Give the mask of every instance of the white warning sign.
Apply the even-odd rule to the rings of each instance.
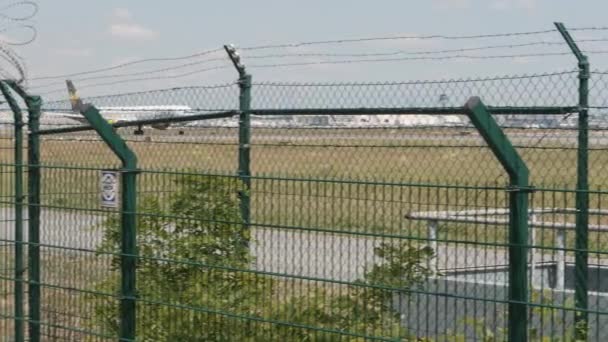
[[[119,181],[118,183],[119,173],[116,171],[107,171],[103,170],[105,171],[101,171],[101,179],[100,183],[101,197],[101,206],[114,208],[118,207],[119,187]]]

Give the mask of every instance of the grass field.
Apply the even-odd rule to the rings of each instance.
[[[58,341],[70,341],[83,340],[87,334],[85,334],[74,327],[91,327],[92,308],[85,299],[87,294],[77,290],[91,288],[96,283],[109,275],[108,261],[89,253],[72,254],[59,251],[46,250],[42,255],[41,266],[43,271],[42,283],[54,285],[42,287],[42,303],[41,311],[43,324],[41,328],[41,333],[43,340]],[[14,274],[12,269],[14,258],[14,245],[3,245],[0,250],[0,313],[2,317],[0,324],[0,339],[8,341],[13,340],[14,281]]]
[[[506,206],[507,196],[506,191],[487,187],[504,187],[508,180],[495,158],[473,130],[461,128],[393,129],[282,129],[254,128],[252,134],[251,166],[252,172],[252,221],[266,224],[411,235],[424,223],[406,221],[403,215],[413,211],[501,208]],[[127,129],[120,130],[138,157],[141,170],[138,190],[142,195],[167,196],[174,191],[176,179],[184,172],[224,175],[236,175],[238,157],[237,130],[233,128],[189,128],[180,136],[174,128],[167,131],[149,130],[145,137],[129,135]],[[98,209],[98,169],[119,168],[118,162],[106,146],[91,134],[77,133],[59,136],[44,136],[42,144],[43,184],[43,204],[69,208]],[[534,193],[531,198],[531,207],[574,207],[576,176],[576,133],[570,130],[514,130],[507,132],[531,170],[531,184],[545,190]],[[589,155],[591,188],[600,192],[590,195],[593,208],[601,209],[603,205],[603,189],[607,188],[608,141],[603,141],[603,131],[593,131]],[[12,141],[7,137],[0,140],[0,159],[3,163],[0,193],[4,196],[11,194],[10,180],[12,169]],[[573,215],[552,216],[545,220],[573,222]],[[606,222],[602,217],[592,217],[592,223],[598,224]]]

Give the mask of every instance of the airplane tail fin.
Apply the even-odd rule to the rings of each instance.
[[[79,113],[82,107],[82,101],[77,93],[76,89],[72,81],[70,80],[66,80],[69,98],[71,103],[72,109],[72,111]]]

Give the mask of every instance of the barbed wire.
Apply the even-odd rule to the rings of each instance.
[[[370,82],[344,82],[328,83],[310,82],[306,83],[298,82],[255,82],[251,84],[257,87],[325,87],[348,86],[352,87],[371,86],[421,85],[434,84],[466,83],[504,80],[529,79],[568,75],[575,75],[578,71],[574,69],[570,70],[531,74],[506,75],[452,79],[424,80],[396,81]],[[197,73],[228,68],[229,70],[233,66],[228,65],[216,67],[207,68],[177,75],[167,76],[163,77],[141,78],[122,80],[111,82],[97,83],[89,85],[88,88],[93,88],[97,86],[104,86],[145,80],[186,77]],[[98,95],[93,97],[86,97],[89,99],[99,99],[109,97],[115,97],[148,94],[162,92],[176,91],[184,89],[205,88],[214,88],[217,86],[208,86],[201,86],[175,87],[115,94]],[[44,95],[65,92],[67,88],[64,87],[37,94]],[[68,101],[63,99],[54,99],[49,101],[45,101],[45,104],[55,102],[59,103]],[[226,85],[232,85],[237,83],[232,82]],[[219,87],[226,86],[225,84]]]
[[[531,42],[518,44],[512,44],[492,45],[476,47],[438,50],[418,51],[411,51],[401,50],[389,52],[369,53],[318,53],[314,52],[310,53],[286,53],[278,54],[256,55],[244,55],[245,58],[250,59],[282,58],[287,57],[365,57],[382,56],[405,55],[426,55],[450,53],[468,52],[473,51],[480,51],[505,48],[515,48],[536,46],[549,45],[559,45],[566,46],[565,41],[535,41]],[[608,38],[598,38],[596,39],[589,39],[577,40],[577,43],[590,42],[607,42]]]
[[[481,39],[492,38],[502,38],[528,36],[542,35],[556,32],[555,28],[554,29],[543,30],[520,32],[501,33],[476,35],[444,35],[440,34],[434,35],[411,35],[389,36],[366,37],[360,38],[343,39],[308,41],[294,43],[272,44],[253,46],[247,46],[240,48],[242,51],[251,50],[278,49],[279,48],[295,48],[314,45],[329,45],[351,43],[398,40],[428,40],[432,39],[455,40]],[[570,28],[571,31],[607,31],[608,27],[577,27],[575,28]]]
[[[400,51],[384,53],[341,54],[320,53],[300,54],[282,54],[247,56],[243,56],[249,59],[263,59],[293,57],[340,57],[345,56],[357,57],[402,55],[417,55],[440,54],[451,52],[480,51],[481,50],[501,48],[509,48],[540,45],[563,45],[563,42],[535,42],[520,44],[497,45],[481,47],[431,51],[422,51],[414,52]],[[119,78],[144,75],[164,72],[186,68],[191,66],[209,63],[215,61],[227,61],[227,57],[211,58],[199,61],[186,63],[158,69],[149,70],[133,73],[95,76],[84,78],[76,78],[75,81],[83,81],[99,79],[106,79]],[[112,70],[134,64],[160,60],[181,60],[195,58],[207,55],[207,52],[178,57],[140,60],[135,62],[125,63],[112,67]],[[104,68],[85,72],[52,76],[52,78],[69,77],[94,73],[110,69]],[[42,89],[63,84],[63,81],[49,83],[35,86],[36,89]],[[51,77],[33,78],[32,80],[50,79]],[[447,56],[444,58],[458,58],[455,56]],[[216,53],[220,49],[210,50]],[[607,37],[601,41],[608,41]],[[592,41],[600,41],[599,39]]]
[[[319,41],[309,41],[293,43],[275,44],[241,47],[239,51],[261,50],[265,49],[298,47],[312,45],[337,44],[352,42],[360,42],[384,40],[427,39],[446,39],[450,40],[507,37],[531,36],[556,32],[555,29],[547,30],[479,35],[463,35],[459,36],[441,35],[386,36],[366,38],[342,39]],[[415,55],[440,54],[457,52],[480,51],[491,49],[525,47],[543,45],[559,45],[564,42],[538,41],[518,44],[507,44],[455,49],[410,52],[406,51],[400,51],[373,53],[295,53],[258,56],[251,55],[247,58],[258,59],[268,58],[297,57],[366,57],[400,55]],[[59,78],[74,77],[115,70],[143,63],[186,60],[201,57],[206,55],[223,51],[223,48],[216,48],[197,53],[174,57],[148,58],[124,63],[112,66],[78,72],[43,76],[31,78],[33,81]],[[604,27],[581,27],[570,29],[575,31],[592,30],[604,31],[608,29]],[[578,40],[578,42],[595,42],[608,41],[608,38]],[[181,68],[186,66],[179,65],[173,68]],[[487,57],[490,58],[507,58],[506,57]],[[122,75],[115,75],[110,77],[119,77]]]
[[[473,39],[522,36],[530,36],[551,33],[555,33],[554,29],[546,30],[522,32],[506,33],[478,35],[464,35],[460,36],[456,35],[412,35],[390,36],[367,37],[361,38],[340,39],[328,40],[308,41],[292,43],[272,44],[253,46],[248,46],[239,48],[244,51],[249,50],[259,50],[285,48],[295,48],[314,45],[326,45],[380,41],[401,40],[420,40],[439,39],[452,40]]]
[[[493,49],[539,46],[564,45],[561,41],[542,41],[491,45],[465,48],[421,51],[407,51],[403,50],[387,52],[367,53],[337,53],[321,52],[299,53],[283,53],[260,55],[244,55],[249,59],[269,59],[303,57],[321,57],[332,58],[328,60],[307,61],[288,63],[275,63],[251,64],[246,66],[253,68],[275,68],[331,64],[373,63],[407,61],[437,61],[461,59],[482,60],[517,58],[561,56],[571,55],[571,51],[557,52],[545,52],[510,54],[482,55],[462,54],[461,52],[481,51]],[[534,31],[475,35],[424,35],[390,36],[300,42],[294,43],[261,45],[240,48],[239,51],[246,51],[319,45],[388,40],[413,39],[442,39],[453,40],[531,36],[555,33],[555,29]],[[227,68],[223,66],[195,70],[180,74],[130,78],[128,77],[147,75],[188,68],[194,66],[224,59],[219,57],[174,65],[157,69],[128,73],[94,76],[77,79],[77,81],[83,81],[107,79],[122,79],[118,81],[87,84],[83,86],[91,88],[126,83],[179,78],[203,72]],[[82,76],[110,71],[145,63],[187,60],[198,58],[223,51],[222,47],[184,56],[142,59],[108,67],[78,72],[37,77],[30,79],[35,81],[40,80]],[[576,27],[569,30],[576,31],[587,31],[591,30],[600,31],[608,30],[608,27]],[[64,83],[59,81],[40,85],[35,89],[44,89]],[[589,38],[577,42],[607,42],[608,38]],[[585,53],[606,54],[608,50],[590,50]],[[63,88],[44,92],[42,95],[63,91]],[[383,56],[403,56],[391,58],[367,58]],[[349,59],[334,60],[335,57],[357,57]],[[443,54],[456,53],[449,55]]]
[[[37,31],[34,25],[28,21],[38,13],[38,6],[36,2],[32,1],[12,1],[0,6],[0,57],[4,62],[0,67],[0,76],[4,79],[12,79],[24,84],[27,78],[27,70],[23,58],[10,47],[12,46],[20,46],[29,44],[37,38]],[[18,38],[12,37],[14,32],[18,30],[24,30],[30,33],[24,37]],[[15,9],[25,9],[22,14],[11,14],[11,11]]]
[[[12,1],[12,2],[1,7],[0,8],[0,16],[3,20],[14,21],[23,21],[31,19],[37,14],[38,10],[38,5],[33,1]],[[22,16],[12,16],[5,13],[6,10],[13,8],[20,7],[24,7],[31,6],[31,12]]]
[[[2,59],[15,69],[20,77],[18,78],[3,68],[5,67],[0,68],[0,76],[4,79],[14,79],[22,81],[22,80],[26,79],[26,70],[25,63],[22,57],[16,53],[16,52],[0,43],[0,58]]]
[[[248,65],[249,68],[274,68],[298,66],[337,64],[373,63],[386,62],[413,61],[423,60],[434,61],[457,59],[471,59],[475,60],[494,59],[537,57],[560,56],[571,55],[570,51],[565,52],[543,53],[516,54],[506,55],[455,55],[431,57],[427,56],[423,57],[406,57],[390,58],[358,59],[332,60],[306,62],[286,63],[252,64]],[[162,75],[150,77],[126,79],[110,82],[95,83],[84,85],[88,88],[135,82],[156,80],[173,79],[185,77],[200,73],[216,70],[231,68],[231,65],[226,65],[200,69],[176,75]],[[62,88],[39,93],[41,95],[46,95],[66,90]],[[608,50],[587,51],[586,52],[600,54],[608,54]],[[108,75],[100,78],[115,78],[126,77],[125,75]],[[150,73],[148,72],[136,73],[138,75]],[[176,66],[177,69],[183,66]],[[59,84],[59,82],[52,84],[55,85]]]
[[[588,27],[578,27],[568,28],[569,31],[604,31],[608,30],[608,26],[590,26]]]
[[[33,42],[37,37],[37,32],[36,28],[32,25],[26,24],[16,24],[9,26],[0,28],[0,33],[6,36],[5,33],[7,32],[14,31],[18,29],[25,29],[31,32],[29,38],[22,40],[7,40],[3,38],[0,42],[7,45],[16,46],[22,46],[27,45]]]
[[[278,87],[323,87],[346,86],[354,86],[358,87],[363,86],[383,86],[406,85],[439,84],[482,82],[486,81],[509,80],[540,78],[546,77],[577,74],[579,70],[575,69],[562,71],[538,73],[532,74],[507,75],[497,76],[477,77],[453,79],[425,80],[393,81],[369,82],[348,82],[328,83],[306,82],[275,82],[271,81],[259,82],[254,82],[251,84],[257,86]]]
[[[170,91],[175,92],[175,91],[198,90],[208,90],[226,88],[230,88],[239,83],[237,82],[232,82],[228,83],[225,83],[213,85],[196,86],[174,87],[170,89],[159,89],[140,91],[129,92],[123,93],[106,95],[96,96],[92,96],[86,97],[87,100],[116,98],[125,97],[146,95],[149,94],[156,94],[165,92]],[[53,101],[56,102],[63,102],[68,100]],[[46,105],[53,102],[45,102]]]
[[[570,55],[570,52],[552,52],[547,53],[516,54],[506,55],[458,55],[431,57],[424,57],[385,59],[358,59],[338,61],[322,61],[289,63],[267,64],[258,65],[253,64],[249,67],[258,68],[283,67],[290,66],[301,66],[317,64],[347,64],[363,62],[383,62],[415,60],[437,60],[460,59],[489,59],[555,56]],[[478,48],[447,50],[411,52],[370,53],[366,54],[327,54],[323,53],[301,54],[281,54],[257,56],[249,56],[246,58],[257,59],[267,59],[289,57],[310,57],[325,56],[329,57],[348,56],[377,56],[401,54],[410,55],[441,53],[456,51],[470,51],[504,47],[525,46],[530,46],[542,44],[564,44],[557,42],[533,42],[531,43],[488,46]],[[106,75],[81,78],[76,79],[76,81],[86,81],[91,80],[120,78],[153,74],[158,73],[182,69],[197,65],[220,61],[227,61],[227,59],[222,57],[206,59],[199,61],[181,64],[163,68],[125,74]],[[65,82],[63,81],[34,86],[37,89],[41,89],[61,85]],[[604,54],[608,52],[603,50],[588,50],[587,53]],[[608,41],[605,37],[601,39],[591,39],[583,41]],[[190,55],[182,58],[188,58],[195,55]],[[178,75],[173,78],[183,77]],[[163,80],[166,76],[160,76]],[[147,78],[144,80],[149,80],[152,78]]]
[[[560,56],[573,55],[568,51],[564,52],[533,53],[502,55],[457,55],[430,57],[410,57],[388,58],[362,59],[335,60],[317,61],[307,62],[285,63],[261,64],[250,64],[246,67],[253,68],[270,68],[296,66],[318,65],[329,64],[343,64],[366,63],[387,62],[429,60],[437,61],[459,59],[485,60],[494,59],[523,58],[534,57],[541,57]],[[602,54],[608,53],[608,50],[597,50],[593,51],[583,51],[587,53]]]
[[[202,73],[207,72],[224,69],[230,68],[234,67],[231,65],[221,65],[223,66],[218,66],[200,69],[180,74],[175,75],[171,75],[148,77],[121,80],[109,82],[91,84],[86,86],[87,89],[97,87],[113,85],[135,82],[155,80],[160,80],[173,79],[180,78]],[[38,95],[46,95],[59,92],[66,91],[65,88],[51,90],[46,92],[38,93]]]
[[[71,79],[74,81],[79,81],[77,82],[85,81],[103,79],[109,79],[116,78],[137,76],[146,75],[170,71],[177,70],[203,64],[211,63],[220,61],[228,63],[230,61],[225,57],[220,58],[212,58],[206,59],[199,61],[182,64],[177,65],[169,67],[132,73],[111,75],[95,76],[81,78]],[[37,89],[42,89],[46,88],[65,84],[65,81],[59,81],[57,82],[49,83],[37,86],[33,86]]]
[[[80,76],[95,73],[114,70],[133,65],[151,62],[157,62],[172,61],[196,58],[219,52],[219,51],[223,51],[223,48],[216,48],[188,55],[175,57],[148,58],[122,63],[117,65],[84,71],[79,72],[45,76],[31,78],[31,80],[40,80],[62,78]]]

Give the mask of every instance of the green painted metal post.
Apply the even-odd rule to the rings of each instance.
[[[136,336],[136,301],[137,297],[136,284],[137,245],[136,232],[136,177],[137,173],[135,163],[123,163],[121,185],[122,189],[121,238],[121,251],[122,255],[121,266],[121,288],[122,296],[120,309],[121,315],[121,325],[120,334],[121,339],[128,341],[134,341]]]
[[[241,215],[245,229],[249,229],[250,221],[250,196],[251,180],[250,157],[251,127],[250,114],[251,92],[251,83],[252,79],[251,75],[244,73],[239,79],[240,94],[239,99],[239,108],[241,112],[239,116],[239,151],[238,174],[241,178],[244,188],[240,194],[240,203]]]
[[[136,287],[136,267],[137,261],[136,234],[136,193],[137,157],[113,128],[100,114],[94,106],[79,104],[80,111],[91,125],[104,141],[122,162],[121,179],[122,202],[121,207],[121,281],[120,322],[119,341],[134,341],[136,337],[136,302],[137,298]]]
[[[136,284],[137,245],[136,236],[136,174],[135,164],[125,163],[122,170],[122,212],[121,220],[122,224],[121,237],[121,251],[122,255],[121,266],[121,290],[122,294],[121,305],[121,338],[128,341],[134,341],[136,336],[136,301],[137,297]]]
[[[29,341],[36,342],[40,341],[41,305],[40,274],[40,184],[41,180],[40,163],[40,142],[38,133],[39,127],[40,113],[42,101],[39,96],[28,95],[21,86],[13,81],[5,82],[18,94],[23,98],[28,109],[28,223],[28,298],[29,312],[28,323]]]
[[[589,167],[588,154],[589,139],[588,134],[589,123],[588,113],[590,66],[587,56],[583,54],[565,27],[562,22],[554,24],[578,60],[579,74],[579,102],[578,135],[577,166],[576,205],[575,254],[575,306],[577,310],[575,316],[575,330],[577,340],[587,340],[588,322],[588,239],[589,217],[589,190],[588,171]]]
[[[526,165],[487,109],[478,97],[472,97],[465,105],[469,119],[480,133],[509,176],[510,182],[509,205],[510,212],[509,217],[509,278],[508,331],[509,341],[516,342],[527,341],[527,334],[528,316],[527,312],[528,292],[527,270],[528,218],[528,194],[531,189],[529,185],[529,171]]]
[[[23,202],[24,202],[23,189],[23,117],[21,109],[11,94],[10,89],[5,82],[0,82],[0,89],[14,115],[14,136],[15,142],[14,146],[15,180],[14,189],[15,201],[14,214],[15,218],[14,237],[15,244],[14,257],[14,338],[15,342],[22,342],[25,340],[24,329],[24,323],[25,319],[24,312],[23,276],[25,271],[24,266],[24,259],[23,248],[24,244],[23,237]]]
[[[588,147],[589,140],[588,135],[588,98],[589,64],[586,59],[580,65],[580,80],[579,91],[580,101],[578,142],[577,175],[576,207],[577,211],[576,219],[575,246],[576,250],[575,255],[575,307],[581,310],[577,310],[575,320],[576,325],[577,339],[582,340],[587,340],[588,311],[588,238],[589,216]]]
[[[41,176],[40,163],[40,139],[38,135],[41,103],[41,98],[37,96],[25,96],[25,101],[28,108],[28,127],[29,131],[28,138],[28,217],[28,270],[29,278],[28,282],[29,328],[29,340],[33,342],[40,342],[41,304],[40,273],[40,193]]]
[[[245,67],[240,61],[240,57],[234,46],[230,45],[223,45],[228,55],[239,75],[238,83],[240,92],[239,95],[239,107],[240,111],[239,118],[239,137],[238,168],[237,173],[241,180],[244,188],[239,192],[240,202],[240,209],[244,232],[250,228],[251,198],[250,192],[251,186],[251,168],[250,163],[251,141],[251,96],[252,76],[246,72]],[[248,242],[248,237],[243,240]],[[246,236],[250,236],[247,232]]]

